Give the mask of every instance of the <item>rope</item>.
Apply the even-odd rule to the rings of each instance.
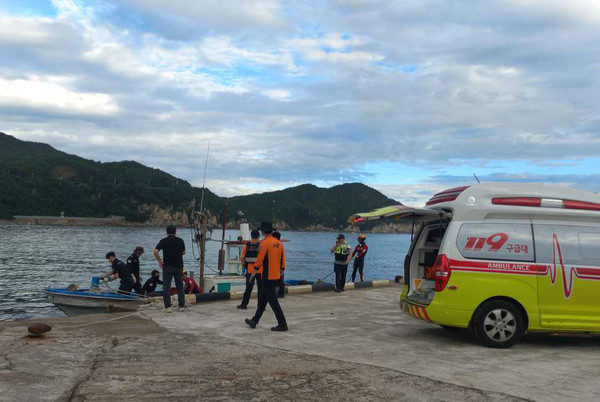
[[[58,329],[66,329],[77,328],[87,326],[94,325],[102,323],[110,322],[114,321],[133,316],[134,315],[139,315],[138,311],[122,316],[106,320],[98,321],[97,321],[90,323],[83,324],[71,326],[65,326],[55,327]]]

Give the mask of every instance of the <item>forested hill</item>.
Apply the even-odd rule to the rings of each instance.
[[[266,220],[276,222],[284,222],[293,228],[342,228],[347,226],[347,218],[354,213],[372,209],[379,207],[398,204],[398,202],[387,197],[378,191],[363,184],[357,183],[339,185],[331,188],[320,188],[311,184],[306,184],[279,191],[228,198],[232,210],[237,211],[238,215],[242,213],[252,221]]]
[[[68,216],[90,217],[125,216],[127,221],[160,224],[170,221],[181,223],[186,221],[189,212],[199,204],[202,190],[161,170],[148,167],[133,161],[102,163],[61,152],[46,144],[19,140],[0,132],[0,219],[10,219],[15,215],[43,215],[56,216],[63,212]],[[345,226],[347,217],[355,212],[398,203],[370,187],[355,183],[324,189],[309,184],[274,192],[228,198],[222,198],[207,190],[205,194],[205,205],[213,217],[213,222],[220,218],[223,206],[227,201],[228,207],[228,221],[237,223],[246,221],[255,224],[263,220],[275,221],[287,228],[302,229],[317,226],[338,229]]]

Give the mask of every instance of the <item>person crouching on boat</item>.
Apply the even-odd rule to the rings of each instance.
[[[260,279],[262,272],[262,268],[255,271],[255,263],[258,255],[260,242],[259,240],[260,234],[258,230],[252,230],[251,235],[251,241],[244,246],[241,255],[241,260],[244,266],[246,281],[246,287],[241,304],[236,308],[246,310],[248,305],[255,282],[256,282],[258,290],[258,297],[260,297],[262,289],[262,283]],[[259,279],[257,280],[258,275]]]
[[[193,272],[190,272],[190,276],[188,278],[188,274],[186,270],[184,269],[183,273],[184,285],[185,293],[188,294],[197,294],[201,293],[199,285],[196,282],[193,277]]]
[[[108,277],[111,281],[116,279],[120,279],[120,285],[118,291],[120,293],[127,294],[131,294],[132,288],[133,290],[134,277],[130,267],[118,259],[116,257],[115,253],[111,251],[106,254],[106,259],[110,262],[112,266],[112,270],[104,274],[102,278]]]
[[[163,283],[160,279],[160,272],[157,270],[153,270],[151,273],[151,277],[147,280],[142,288],[142,294],[144,294],[150,296],[156,296],[156,289],[157,285],[162,285]]]
[[[141,246],[137,246],[127,260],[126,263],[131,269],[135,279],[134,278],[133,288],[137,294],[143,294],[140,273],[140,263],[139,259],[144,252],[144,248]]]

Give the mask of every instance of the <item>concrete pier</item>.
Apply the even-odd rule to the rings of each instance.
[[[167,314],[155,308],[136,314],[93,315],[45,320],[55,328],[44,338],[26,337],[27,322],[0,322],[0,401],[46,401],[165,400],[361,400],[454,401],[563,400],[597,400],[600,390],[596,375],[600,370],[600,336],[568,336],[530,335],[512,349],[497,350],[480,347],[463,334],[450,333],[440,327],[416,320],[400,312],[398,302],[401,285],[387,287],[349,290],[341,294],[326,292],[287,295],[282,303],[291,330],[286,333],[273,333],[268,329],[276,323],[269,308],[257,329],[249,329],[242,320],[253,315],[254,300],[247,311],[236,310],[237,300],[192,305],[189,311]]]

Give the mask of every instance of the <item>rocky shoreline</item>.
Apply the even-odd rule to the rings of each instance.
[[[163,227],[168,224],[174,223],[180,226],[190,226],[187,222],[160,221],[136,222],[108,220],[104,221],[72,218],[65,218],[61,220],[46,220],[40,219],[28,222],[13,220],[0,219],[0,224],[7,225],[21,225],[26,226],[31,225],[54,226],[86,226],[109,227],[144,227],[148,228],[157,227]],[[322,225],[314,225],[304,228],[294,228],[284,222],[277,222],[273,224],[277,229],[283,231],[300,232],[363,233],[404,234],[411,233],[411,226],[406,224],[394,224],[384,223],[367,230],[362,230],[358,227],[350,225],[342,229],[336,228],[326,227]],[[228,222],[227,229],[233,230],[238,229],[241,222]],[[213,230],[220,230],[221,226],[213,223],[208,227]]]

